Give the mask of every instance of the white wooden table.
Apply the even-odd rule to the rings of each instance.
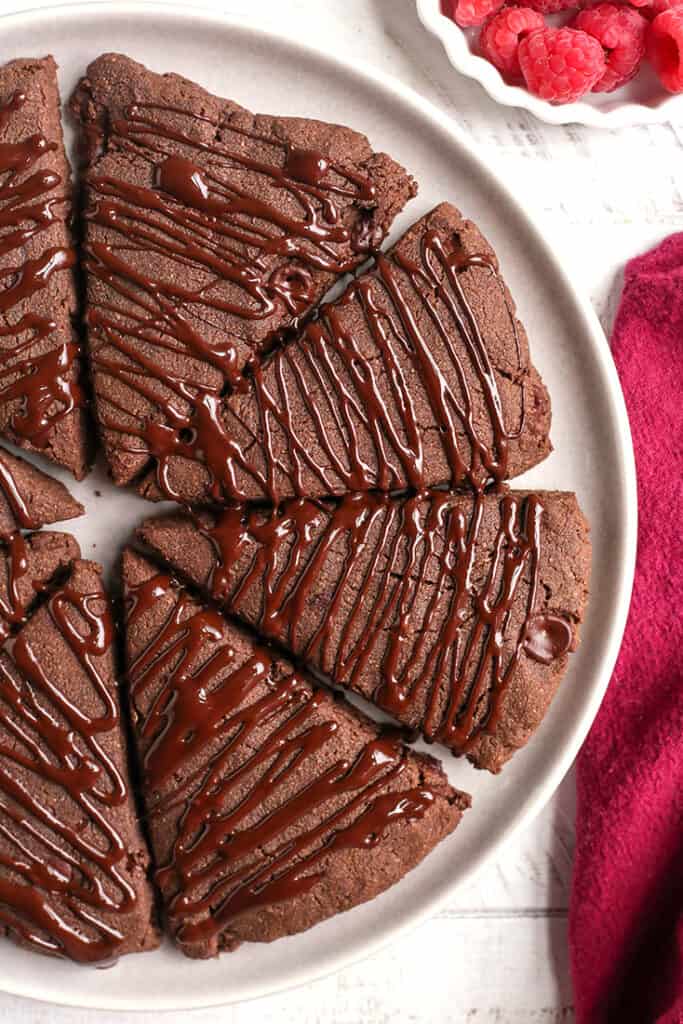
[[[238,12],[301,39],[368,62],[396,76],[439,105],[464,128],[553,240],[579,285],[589,293],[608,329],[620,289],[620,270],[625,260],[683,225],[683,123],[609,133],[575,127],[560,128],[543,125],[524,112],[497,107],[478,86],[455,74],[438,44],[421,29],[411,0],[214,0],[214,9]],[[476,882],[461,891],[440,915],[377,956],[310,986],[237,1007],[191,1014],[192,1024],[271,1024],[328,1022],[332,1024],[427,1022],[434,1024],[549,1024],[573,1019],[566,936],[573,839],[574,785],[570,775],[537,820]],[[65,1010],[0,996],[0,1024],[152,1024],[152,1015],[114,1015]],[[39,7],[41,0],[0,0],[1,12]],[[188,1014],[166,1016],[168,1024],[185,1024]]]

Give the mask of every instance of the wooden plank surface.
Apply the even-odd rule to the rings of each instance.
[[[268,27],[368,62],[400,78],[446,110],[476,142],[495,168],[504,165],[507,183],[539,221],[578,284],[588,292],[608,330],[620,290],[620,272],[625,260],[683,226],[683,123],[610,132],[543,125],[524,112],[497,107],[477,85],[457,76],[437,43],[420,28],[411,0],[219,0],[214,7],[242,13]],[[549,1024],[572,1020],[566,929],[573,838],[574,788],[571,774],[533,825],[437,917],[375,957],[305,988],[226,1010],[164,1016],[166,1024],[222,1022],[229,1024],[322,1024],[380,1024],[418,1022],[449,1024]],[[0,1024],[151,1024],[156,1016],[99,1014],[60,1009],[0,996]],[[3,0],[1,11],[35,8],[40,0]]]

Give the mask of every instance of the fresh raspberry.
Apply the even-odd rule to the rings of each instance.
[[[503,73],[511,77],[519,77],[521,73],[518,57],[518,49],[521,38],[532,31],[544,27],[544,20],[541,14],[527,7],[505,7],[484,25],[480,37],[479,44],[482,55]]]
[[[648,23],[644,17],[632,8],[606,3],[600,3],[596,6],[579,12],[571,26],[583,31],[594,37],[602,46],[606,54],[607,68],[603,76],[593,87],[593,92],[611,92],[633,78],[639,69],[645,50],[645,41]]]
[[[658,14],[668,10],[683,6],[683,0],[629,0],[630,5],[637,8],[640,14],[651,22]],[[611,0],[611,2],[618,2],[618,0]]]
[[[460,26],[464,28],[482,24],[489,17],[494,14],[502,7],[504,0],[451,0],[450,9],[444,8],[452,19]]]
[[[683,0],[650,0],[649,9],[656,14],[661,13],[667,10],[683,6]]]
[[[647,52],[656,72],[665,88],[673,93],[683,92],[683,7],[678,7],[659,13],[649,27],[647,39]]]
[[[525,0],[525,5],[544,15],[554,14],[563,11],[579,9],[584,6],[588,0]]]
[[[574,102],[591,90],[604,74],[607,65],[603,49],[597,40],[583,31],[564,27],[558,29],[548,28],[536,30],[525,37],[520,43],[518,53],[521,70],[529,91],[551,103],[562,104]]]

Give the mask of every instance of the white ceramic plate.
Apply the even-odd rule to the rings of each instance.
[[[522,87],[508,85],[495,67],[475,52],[473,46],[477,32],[472,30],[464,31],[441,11],[441,0],[416,0],[418,15],[424,27],[441,41],[452,64],[459,72],[479,82],[493,100],[503,105],[527,109],[541,120],[553,124],[576,123],[608,129],[652,123],[664,123],[680,116],[683,109],[683,96],[669,94],[659,82],[651,69],[645,66],[633,81],[612,93],[591,93],[580,102],[556,106],[534,96]]]
[[[494,244],[529,331],[534,358],[552,394],[554,455],[519,483],[576,490],[593,527],[594,559],[592,596],[582,642],[548,718],[528,747],[496,779],[448,756],[446,764],[452,782],[474,794],[474,805],[459,830],[398,886],[376,900],[298,936],[271,944],[246,946],[216,962],[189,962],[169,947],[155,953],[125,958],[113,970],[96,971],[38,957],[4,943],[0,960],[0,990],[59,1003],[99,1008],[160,1010],[202,1007],[247,999],[311,980],[363,957],[429,915],[541,809],[569,767],[600,704],[620,643],[630,595],[635,552],[636,494],[631,442],[622,396],[605,337],[591,308],[573,289],[558,260],[512,196],[474,154],[462,135],[441,113],[398,82],[215,15],[175,7],[120,3],[71,6],[0,19],[0,60],[53,53],[59,62],[63,97],[67,96],[90,60],[105,48],[123,51],[158,71],[175,70],[254,109],[343,121],[367,133],[375,147],[386,149],[415,173],[421,192],[395,226],[394,237],[441,199],[450,199],[477,220]],[[88,517],[72,524],[85,553],[110,565],[134,524],[151,509],[143,501],[113,488],[98,470],[84,483],[71,488],[87,506]]]

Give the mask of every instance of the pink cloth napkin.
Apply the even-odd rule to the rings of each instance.
[[[626,268],[624,290],[614,329],[612,346],[628,409],[636,457],[639,510],[638,555],[632,603],[621,652],[603,705],[578,760],[577,842],[570,914],[570,940],[577,1024],[683,1024],[683,624],[683,233],[670,237],[652,252],[631,261]]]

